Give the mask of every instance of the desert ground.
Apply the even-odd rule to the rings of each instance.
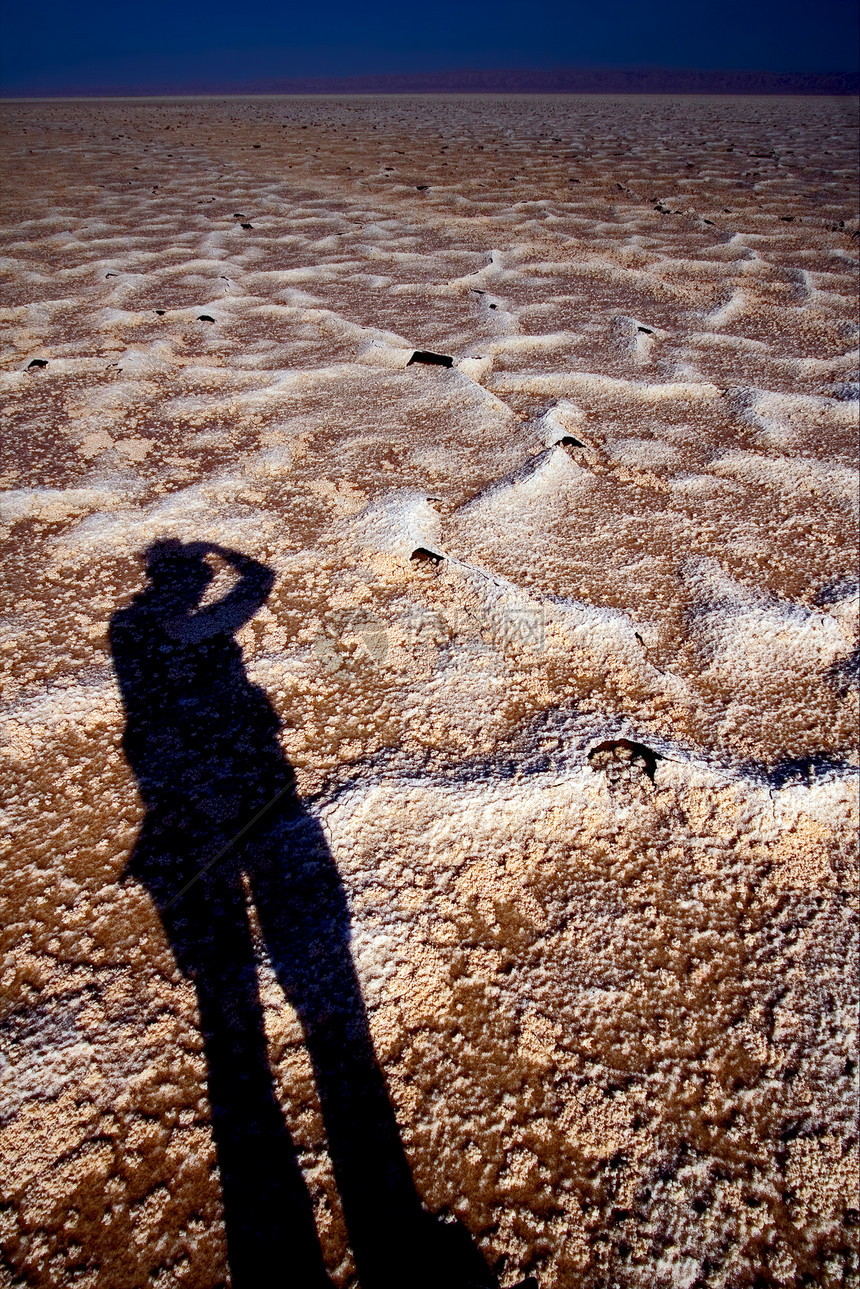
[[[536,1282],[541,1289],[755,1289],[858,1285],[855,983],[857,772],[857,163],[854,102],[825,99],[484,96],[35,101],[3,103],[2,265],[4,808],[0,1173],[3,1285],[210,1289],[253,1284],[254,1240],[273,1258],[265,1285],[417,1286],[426,1272],[415,1212],[427,1212],[427,1256],[441,1289]]]

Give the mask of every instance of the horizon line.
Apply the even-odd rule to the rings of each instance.
[[[201,79],[182,84],[168,81],[152,84],[99,85],[94,83],[48,87],[41,86],[9,92],[0,87],[0,101],[95,98],[288,97],[323,95],[497,94],[741,95],[857,97],[860,92],[860,76],[854,72],[782,72],[753,69],[707,69],[643,66],[623,68],[599,67],[464,69],[426,73],[365,73],[349,76],[262,78],[229,83]]]

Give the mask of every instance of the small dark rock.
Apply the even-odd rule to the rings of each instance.
[[[439,354],[431,351],[414,351],[407,363],[407,366],[417,363],[432,365],[439,365],[448,368],[453,367],[453,356]]]

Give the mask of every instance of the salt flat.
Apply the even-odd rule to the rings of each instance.
[[[9,102],[4,104],[2,537],[6,774],[2,1098],[3,1245],[9,1285],[214,1286],[231,1283],[198,998],[156,885],[125,873],[147,816],[165,809],[129,746],[132,689],[117,686],[120,613],[139,604],[153,542],[210,543],[204,609],[255,572],[259,601],[234,620],[233,695],[263,695],[277,720],[247,753],[227,750],[198,793],[173,785],[174,814],[206,808],[225,842],[248,818],[264,746],[294,768],[303,809],[330,853],[371,1034],[416,1190],[427,1210],[461,1222],[502,1287],[533,1274],[542,1289],[857,1285],[855,1033],[857,242],[855,104],[835,99],[434,96]],[[333,1285],[358,1284],[307,1026],[239,869],[256,949],[267,1057]],[[193,754],[165,747],[163,764],[187,769]],[[203,712],[205,682],[197,672],[186,701]],[[234,712],[220,729],[225,747],[243,722]],[[447,356],[450,366],[410,360],[417,350]]]

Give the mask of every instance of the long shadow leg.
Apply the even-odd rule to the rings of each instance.
[[[252,877],[253,893],[269,951],[283,989],[300,1016],[315,1073],[330,1153],[362,1289],[399,1289],[432,1286],[436,1289],[479,1289],[496,1284],[464,1228],[439,1224],[422,1210],[372,1043],[368,1021],[349,946],[349,921],[345,896],[333,861],[317,824],[305,817],[290,824],[257,850]]]
[[[208,1071],[208,1088],[224,1203],[229,1262],[235,1289],[260,1289],[261,1285],[298,1289],[320,1289],[332,1285],[325,1272],[315,1228],[311,1203],[273,1088],[255,968],[254,951],[239,874],[227,868],[203,878],[164,918],[181,960],[196,986]]]

